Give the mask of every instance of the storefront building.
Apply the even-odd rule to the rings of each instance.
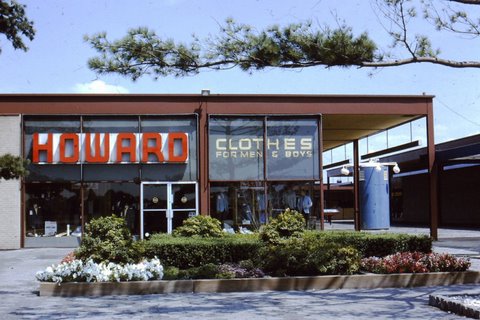
[[[368,134],[421,117],[427,117],[432,131],[432,96],[337,96],[270,95],[0,95],[0,129],[3,138],[0,153],[20,155],[30,160],[29,175],[20,181],[0,181],[0,200],[4,204],[0,216],[4,222],[0,233],[1,249],[38,246],[68,246],[76,242],[86,222],[96,217],[114,214],[123,217],[133,234],[140,238],[155,232],[170,232],[190,216],[208,214],[221,220],[225,227],[255,229],[289,207],[297,210],[323,227],[323,211],[322,152],[346,142],[355,141]]]

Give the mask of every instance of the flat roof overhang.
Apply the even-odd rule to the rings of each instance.
[[[303,114],[322,114],[323,151],[328,150],[386,129],[426,116],[431,108],[433,96],[429,95],[287,95],[211,94],[207,96],[196,94],[170,94],[166,95],[150,94],[0,94],[0,114],[71,114],[114,114],[118,115],[139,114],[185,114],[206,112],[206,114],[234,114],[239,115],[282,114],[286,115]]]

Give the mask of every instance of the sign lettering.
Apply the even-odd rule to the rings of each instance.
[[[215,142],[215,158],[259,158],[263,157],[263,148],[264,143],[262,138],[217,138]],[[285,138],[268,138],[266,142],[266,148],[270,156],[274,158],[282,157],[287,158],[313,158],[313,139],[308,137],[287,137]]]
[[[188,134],[183,132],[161,133],[150,132],[148,133],[34,133],[32,137],[32,162],[38,164],[77,163],[173,163],[187,163],[189,158],[188,147]]]

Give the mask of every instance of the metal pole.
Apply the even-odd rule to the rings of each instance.
[[[354,155],[353,159],[354,167],[353,165],[354,191],[354,222],[356,232],[361,230],[360,216],[359,203],[359,151],[358,140],[354,140],[353,144],[354,150]]]

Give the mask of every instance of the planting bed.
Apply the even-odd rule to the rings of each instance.
[[[328,276],[302,277],[270,278],[228,279],[195,280],[147,281],[88,283],[63,283],[59,284],[48,282],[41,282],[39,291],[41,296],[90,296],[136,294],[177,293],[226,292],[265,291],[313,290],[336,289],[366,289],[395,287],[400,288],[426,286],[445,286],[457,284],[463,284],[480,283],[480,272],[471,271],[463,272],[441,272],[406,274],[393,274],[385,275],[371,274],[338,276],[334,275]]]

